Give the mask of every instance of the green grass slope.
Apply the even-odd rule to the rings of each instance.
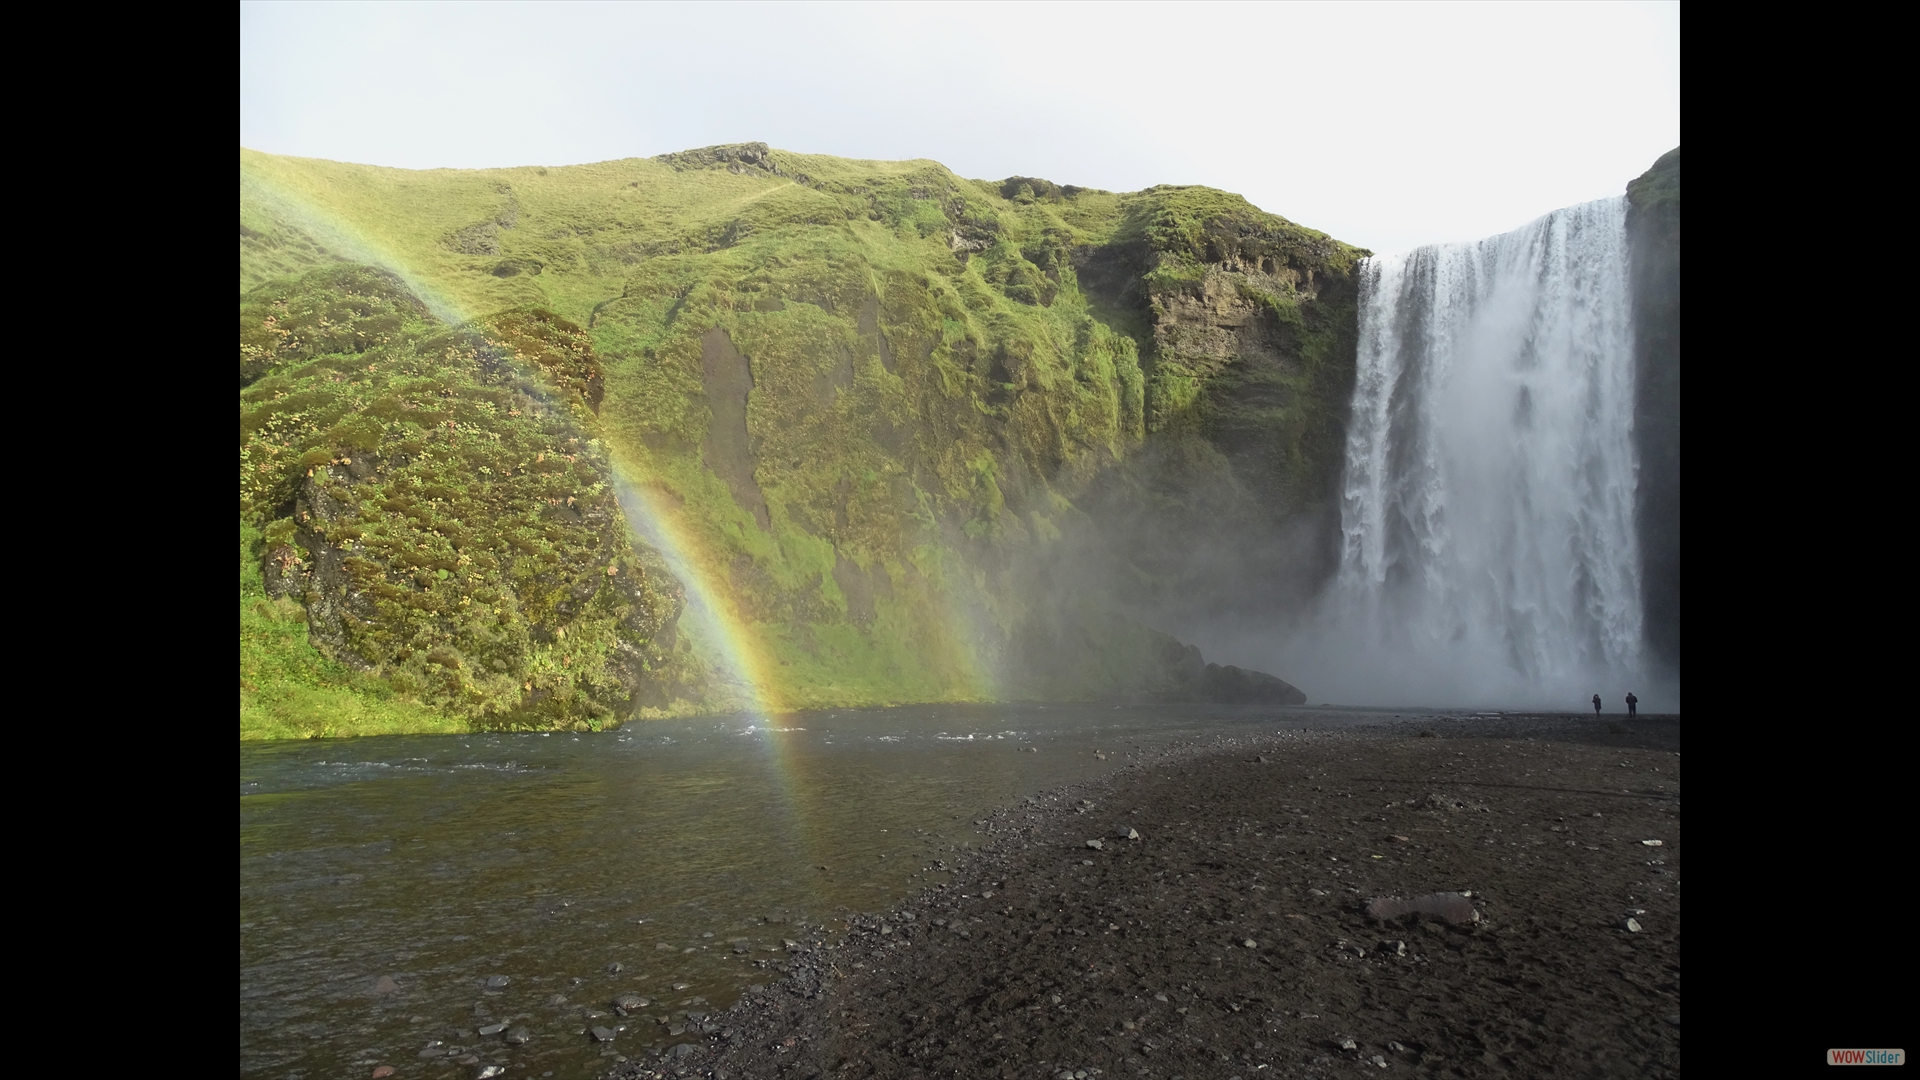
[[[1138,464],[1175,459],[1225,477],[1240,506],[1309,504],[1327,475],[1327,442],[1351,368],[1351,297],[1339,291],[1361,253],[1220,192],[1186,187],[1117,195],[1021,177],[990,183],[961,179],[933,161],[863,162],[744,145],[577,167],[418,172],[241,153],[243,524],[261,529],[263,562],[367,545],[395,518],[392,469],[447,488],[443,511],[475,553],[511,549],[510,500],[481,498],[472,470],[527,469],[539,438],[520,436],[481,360],[447,361],[462,341],[498,342],[507,316],[577,333],[568,356],[592,356],[592,385],[573,388],[573,418],[539,439],[584,432],[604,454],[606,483],[629,482],[634,527],[665,549],[649,580],[709,597],[717,629],[691,649],[661,602],[643,639],[645,694],[582,696],[576,712],[528,713],[526,675],[546,644],[455,627],[436,609],[399,645],[400,611],[370,614],[362,632],[312,620],[321,649],[356,658],[404,700],[476,723],[595,720],[736,706],[719,684],[744,677],[759,684],[758,705],[783,708],[1019,697],[1090,697],[1175,691],[1189,661],[1173,639],[1113,615],[1128,599],[1180,581],[1108,524],[1153,503],[1167,521],[1193,517],[1193,473]],[[329,540],[297,520],[305,477],[287,459],[335,474],[357,509]],[[426,476],[416,409],[474,425],[476,443],[445,458],[468,477]],[[392,286],[359,303],[334,296],[364,266],[390,270]],[[317,312],[292,340],[273,302],[295,291]],[[510,581],[492,579],[435,602],[500,605]],[[432,649],[480,657],[478,675],[449,682]],[[371,482],[338,463],[358,438],[384,473]],[[256,420],[274,394],[300,398],[295,421]],[[417,521],[373,561],[392,579],[395,553],[421,538]],[[1118,564],[1094,593],[1074,566]],[[431,401],[433,380],[484,417]],[[555,388],[559,366],[514,356]],[[592,495],[613,521],[606,487]],[[1105,562],[1080,557],[1104,542]]]

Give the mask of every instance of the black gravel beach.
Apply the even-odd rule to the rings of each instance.
[[[976,822],[984,843],[951,865],[952,876],[890,911],[799,931],[766,982],[721,1012],[685,1007],[624,1037],[652,1045],[610,1073],[614,1080],[666,1077],[1256,1078],[1410,1074],[1444,1076],[1668,1076],[1680,1072],[1680,797],[1678,717],[1625,720],[1510,715],[1408,720],[1407,726],[1360,732],[1292,732],[1172,749],[1080,786],[1040,794]]]

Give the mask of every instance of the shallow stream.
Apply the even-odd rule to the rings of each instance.
[[[702,1014],[723,1010],[749,985],[777,980],[790,942],[832,936],[845,912],[886,910],[916,887],[945,879],[940,867],[981,838],[972,825],[993,807],[1114,769],[1137,753],[1179,743],[1292,728],[1343,728],[1392,721],[1393,713],[1195,706],[934,706],[634,724],[613,733],[414,736],[242,745],[240,756],[240,1072],[244,1077],[364,1078],[385,1063],[397,1078],[470,1079],[495,1064],[509,1077],[592,1078],[651,1044],[697,1039]],[[611,1006],[618,994],[645,996],[648,1006],[622,1017]]]

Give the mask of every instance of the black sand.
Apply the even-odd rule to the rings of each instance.
[[[612,1074],[621,1080],[656,1077],[1242,1077],[1374,1075],[1655,1077],[1679,1073],[1679,720],[1504,717],[1367,733],[1294,733],[1180,751],[1003,810],[981,825],[991,844],[959,865],[951,883],[921,892],[888,916],[851,918],[841,936],[797,943],[783,980],[754,993],[684,1034]],[[1370,899],[1466,891],[1478,920],[1456,925],[1412,914],[1387,923],[1365,914]]]

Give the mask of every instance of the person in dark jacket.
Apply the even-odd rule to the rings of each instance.
[[[1602,709],[1602,700],[1599,694],[1595,693],[1592,698],[1592,703],[1597,718],[1600,714]]]
[[[1630,691],[1625,699],[1629,716],[1633,716],[1637,715],[1637,706],[1638,698]]]

